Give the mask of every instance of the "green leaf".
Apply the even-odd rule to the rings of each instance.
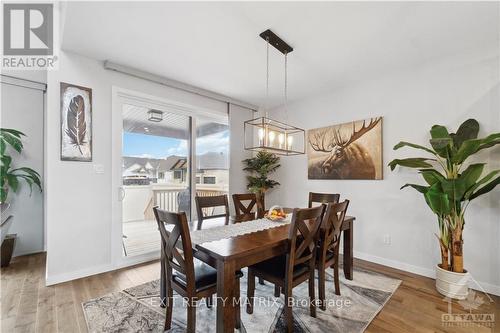
[[[11,174],[7,174],[6,177],[9,187],[15,192],[17,192],[18,187],[19,183],[17,178],[16,176]]]
[[[426,147],[420,145],[402,141],[395,145],[393,149],[396,150],[398,149],[406,146],[414,148],[423,150],[430,153],[434,155],[436,155],[436,152]]]
[[[22,151],[23,147],[23,145],[20,139],[10,133],[4,132],[3,131],[0,135],[0,140],[3,140],[11,146],[18,152],[20,153]]]
[[[457,134],[453,136],[454,145],[459,149],[463,142],[467,140],[477,139],[477,138],[479,131],[479,123],[474,119],[469,119],[465,121],[459,126],[459,127],[456,133]]]
[[[30,168],[25,167],[21,167],[13,170],[11,172],[13,175],[24,178],[27,182],[31,181],[32,183],[36,184],[38,188],[42,191],[42,189],[40,177],[39,173],[34,170]],[[30,183],[30,187],[31,189],[31,185]]]
[[[470,196],[469,200],[472,200],[480,196],[489,192],[495,188],[499,183],[500,185],[500,176],[488,183],[475,192]]]
[[[451,200],[455,202],[459,202],[463,200],[462,199],[467,189],[465,186],[465,181],[464,183],[463,179],[457,178],[459,179],[444,179],[440,182],[443,192],[447,194],[447,197]]]
[[[453,141],[452,141],[451,137],[446,137],[448,138],[433,138],[429,141],[431,145],[438,155],[444,158],[447,158],[448,154],[448,148],[452,146]]]
[[[435,159],[423,158],[407,158],[405,159],[395,159],[388,164],[388,166],[392,169],[390,170],[394,170],[397,165],[400,165],[401,167],[418,168],[428,168],[433,166],[429,163],[426,161],[436,161]]]
[[[500,144],[500,133],[494,133],[496,134],[492,134],[483,139],[482,140],[481,144],[478,150],[480,150],[492,147],[498,144]]]
[[[431,187],[424,195],[428,204],[434,213],[441,215],[448,215],[451,211],[450,202],[448,198],[447,194],[440,191],[440,185],[437,183]]]
[[[500,170],[494,170],[481,179],[471,187],[469,188],[464,196],[466,200],[470,200],[470,197],[474,191],[482,185],[486,183],[499,173],[500,173]]]
[[[34,170],[30,168],[26,167],[19,167],[21,168],[13,169],[12,172],[18,171],[22,171],[37,177],[40,177],[40,174]]]
[[[8,133],[19,138],[21,138],[21,136],[25,136],[26,135],[22,132],[14,129],[0,128],[0,135],[2,135],[4,133]]]
[[[432,185],[446,178],[441,174],[441,173],[434,169],[422,169],[420,170],[419,170],[423,177],[426,182],[430,185]]]
[[[0,157],[0,160],[6,171],[7,170],[10,168],[10,167],[12,159],[11,157],[7,155],[4,155]]]
[[[465,186],[466,190],[470,189],[476,182],[480,177],[483,171],[485,164],[486,163],[479,163],[477,164],[472,164],[465,170],[462,173],[459,177],[464,183],[464,188]]]
[[[483,140],[481,139],[471,139],[473,140],[468,140],[464,141],[458,150],[456,154],[453,155],[451,160],[453,164],[461,164],[470,156],[476,153],[479,149],[480,145],[481,145]]]
[[[404,185],[399,189],[401,190],[407,187],[411,187],[418,191],[419,192],[425,194],[429,188],[428,186],[419,185],[417,184],[412,184],[408,183]]]
[[[450,138],[447,128],[443,126],[439,125],[433,125],[430,131],[431,137],[432,138],[434,139],[439,138]]]
[[[6,146],[7,146],[5,141],[4,140],[0,138],[0,155],[4,155],[6,150]]]

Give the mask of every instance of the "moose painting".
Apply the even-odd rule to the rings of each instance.
[[[373,118],[309,130],[307,147],[308,157],[308,179],[382,179],[383,168],[382,167],[382,117]]]

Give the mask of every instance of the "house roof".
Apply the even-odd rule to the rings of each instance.
[[[141,157],[123,156],[123,169],[127,170],[135,165],[138,166],[133,169],[140,170],[144,169],[147,170],[157,170],[161,172],[166,171],[177,169],[181,169],[185,168],[186,161],[186,157],[173,155],[163,159]]]
[[[143,173],[147,173],[147,171],[157,170],[160,172],[184,169],[187,169],[187,158],[183,156],[172,155],[164,159],[142,157],[124,156],[123,159],[123,169],[136,173],[138,172]],[[209,152],[198,156],[197,157],[197,170],[224,170],[228,169],[228,161],[227,154],[214,152]]]

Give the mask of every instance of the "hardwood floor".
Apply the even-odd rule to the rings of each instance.
[[[66,333],[87,331],[81,303],[89,299],[159,278],[159,261],[153,262],[59,284],[55,286],[45,287],[45,253],[14,258],[9,267],[1,269],[1,332],[57,332]],[[485,302],[473,313],[494,313],[496,321],[494,328],[478,327],[444,327],[441,323],[441,315],[448,312],[448,303],[443,301],[441,296],[435,291],[434,280],[361,260],[355,260],[355,266],[382,273],[403,280],[401,285],[383,309],[371,323],[366,332],[395,332],[399,333],[410,332],[500,332],[500,297],[491,296],[495,303],[490,303],[485,295],[479,294]],[[452,313],[463,314],[468,313],[458,302],[452,301]]]

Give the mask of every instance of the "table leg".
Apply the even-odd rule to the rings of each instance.
[[[235,265],[234,261],[217,261],[217,312],[216,331],[219,333],[233,333],[235,328],[235,309],[234,304],[235,282]]]
[[[344,274],[345,278],[349,280],[353,280],[353,222],[349,222],[349,227],[343,231],[343,266]]]

